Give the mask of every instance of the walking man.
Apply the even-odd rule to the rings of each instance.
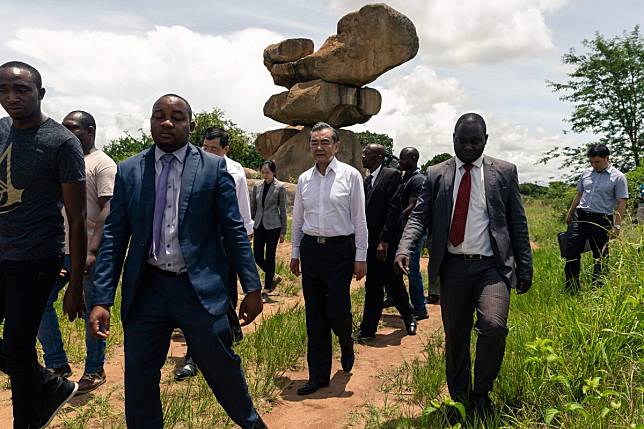
[[[84,309],[82,291],[87,241],[85,219],[85,168],[81,146],[77,138],[64,127],[42,113],[41,102],[45,94],[40,73],[30,65],[16,61],[0,65],[0,103],[11,117],[0,119],[0,320],[5,324],[0,342],[0,370],[10,376],[13,408],[14,428],[19,429],[41,428],[47,426],[56,413],[76,392],[78,385],[57,376],[39,365],[35,346],[37,332],[50,294],[62,268],[65,233],[61,211],[63,204],[68,217],[71,266],[69,286],[64,296],[63,309],[71,320],[82,316]]]
[[[359,331],[354,336],[359,341],[374,339],[383,309],[384,289],[385,283],[389,284],[389,292],[404,323],[408,335],[416,335],[416,323],[402,277],[401,272],[394,272],[394,258],[401,229],[400,219],[401,207],[397,192],[401,181],[400,171],[390,168],[384,167],[383,162],[386,152],[384,146],[377,144],[370,144],[365,147],[362,154],[362,163],[370,172],[364,183],[366,206],[366,218],[368,231],[367,270],[365,286],[365,300],[362,320]]]
[[[569,226],[568,243],[565,268],[566,282],[566,289],[571,292],[579,291],[580,262],[581,254],[588,240],[594,257],[593,282],[600,281],[608,256],[608,249],[609,233],[619,235],[628,197],[628,186],[626,176],[610,164],[609,157],[609,150],[604,144],[598,144],[589,148],[587,155],[591,168],[583,172],[577,185],[577,193],[567,214],[566,222]]]
[[[189,132],[194,128],[191,109],[186,99],[169,93],[154,103],[150,123],[154,146],[119,164],[109,216],[104,226],[104,237],[95,268],[95,287],[90,323],[94,335],[104,339],[109,335],[110,308],[113,303],[124,260],[121,315],[125,338],[125,413],[128,427],[152,429],[164,427],[160,395],[160,370],[165,362],[173,329],[177,327],[182,329],[195,360],[219,402],[234,422],[243,428],[265,428],[264,424],[253,406],[238,356],[233,352],[230,328],[226,314],[229,303],[227,288],[227,257],[220,238],[233,253],[232,259],[242,279],[246,295],[240,306],[240,317],[247,325],[262,311],[261,288],[247,235],[236,203],[234,181],[227,172],[224,159],[206,154],[200,149],[188,143]]]
[[[339,161],[336,156],[341,144],[336,130],[326,123],[318,123],[311,128],[310,147],[315,166],[301,174],[298,180],[294,202],[292,225],[292,256],[289,269],[297,276],[302,275],[302,284],[305,302],[307,334],[307,359],[309,370],[309,381],[297,390],[299,395],[308,395],[323,387],[329,386],[332,362],[332,331],[338,336],[341,352],[342,371],[351,372],[355,358],[353,347],[350,285],[353,274],[359,281],[365,276],[367,269],[366,263],[368,236],[365,215],[365,202],[362,176],[355,168]]]
[[[73,111],[65,117],[62,124],[79,139],[84,155],[86,176],[87,224],[88,247],[83,282],[85,301],[89,307],[93,293],[92,275],[97,253],[101,243],[105,218],[109,212],[109,201],[112,195],[116,170],[116,164],[108,155],[95,147],[96,123],[92,115],[83,111]],[[58,278],[50,296],[38,332],[38,338],[43,348],[46,367],[52,370],[60,376],[69,377],[71,372],[61,335],[56,312],[53,306],[61,290],[69,280],[70,262],[68,240],[65,240],[64,276]],[[94,337],[86,322],[86,350],[85,371],[79,381],[78,394],[88,393],[106,382],[104,367],[106,341]],[[69,227],[65,221],[66,231]]]
[[[455,126],[453,140],[456,157],[431,167],[418,202],[407,223],[396,255],[396,266],[406,272],[409,268],[410,254],[427,227],[431,238],[430,252],[431,258],[430,283],[440,274],[440,300],[444,329],[447,384],[452,399],[475,405],[475,411],[483,418],[493,410],[488,394],[499,371],[504,355],[511,287],[516,287],[517,293],[524,293],[530,288],[532,280],[532,260],[527,223],[519,191],[516,167],[512,164],[483,154],[487,141],[486,125],[482,117],[472,112],[460,117]],[[475,326],[478,336],[477,340],[473,385],[471,372],[470,339],[474,311],[478,314]]]

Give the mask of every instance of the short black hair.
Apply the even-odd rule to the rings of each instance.
[[[18,61],[11,61],[1,65],[0,69],[11,68],[16,68],[27,71],[30,73],[32,81],[38,89],[42,89],[42,79],[40,74],[38,70],[32,66],[26,63]]]
[[[600,157],[605,158],[609,156],[610,152],[608,148],[605,144],[594,144],[589,147],[587,151],[587,157],[591,158],[594,157]]]
[[[406,155],[408,152],[413,160],[418,161],[419,159],[419,151],[414,147],[406,147],[402,149],[400,153],[401,157],[402,156],[404,152]]]
[[[471,112],[462,115],[457,121],[455,125],[454,132],[455,133],[457,132],[458,128],[462,125],[466,123],[477,123],[481,126],[483,133],[487,135],[487,130],[485,121],[482,116],[476,113],[471,113]]]
[[[267,166],[275,176],[276,172],[276,165],[274,161],[272,160],[264,160],[260,166],[260,171],[265,166]]]
[[[172,93],[167,93],[158,98],[157,101],[158,101],[163,98],[169,97],[173,97],[178,98],[183,101],[186,105],[188,110],[188,114],[191,121],[192,119],[192,109],[190,103],[183,97],[179,95]]]
[[[323,122],[317,122],[311,129],[311,133],[318,131],[320,131],[326,129],[331,129],[333,137],[332,138],[334,143],[339,141],[339,136],[337,130],[333,127],[327,123]]]
[[[89,113],[85,111],[77,110],[69,113],[67,116],[75,115],[79,117],[79,121],[85,130],[86,129],[90,127],[90,126],[96,129],[96,122],[93,116]]]
[[[208,127],[203,131],[202,136],[202,142],[205,140],[209,140],[219,138],[219,145],[223,148],[229,145],[229,137],[227,132],[223,128],[213,127]]]

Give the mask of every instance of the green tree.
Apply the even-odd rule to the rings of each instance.
[[[445,161],[452,158],[452,155],[448,153],[441,153],[436,155],[432,158],[425,162],[421,167],[421,171],[425,172],[429,166],[435,165]]]
[[[368,131],[364,131],[356,133],[363,148],[364,147],[369,144],[380,144],[384,146],[386,151],[388,155],[393,155],[393,139],[386,134],[375,133]]]
[[[190,135],[190,142],[197,146],[201,146],[201,137],[205,129],[209,127],[217,127],[225,129],[229,135],[229,142],[230,148],[228,154],[230,158],[239,162],[245,167],[255,169],[259,168],[262,160],[253,143],[255,139],[254,135],[245,131],[231,121],[225,118],[222,110],[215,108],[210,112],[199,112],[194,115],[195,129]],[[134,155],[151,146],[153,141],[151,136],[140,129],[138,136],[127,133],[125,135],[112,140],[102,150],[116,161],[120,162]]]
[[[572,114],[567,120],[570,124],[570,131],[577,133],[590,132],[599,135],[599,142],[606,144],[611,151],[611,159],[619,169],[626,171],[640,165],[644,147],[644,140],[641,135],[644,116],[644,42],[638,25],[630,32],[625,32],[620,36],[608,40],[597,32],[593,40],[584,40],[582,43],[587,52],[579,54],[573,49],[563,56],[562,62],[574,68],[568,75],[568,81],[561,83],[548,81],[548,85],[556,92],[562,94],[559,99],[572,103],[574,107]],[[556,147],[546,153],[540,161],[545,163],[554,158],[563,158],[566,164],[577,168],[586,164],[585,152],[588,145],[580,147]]]

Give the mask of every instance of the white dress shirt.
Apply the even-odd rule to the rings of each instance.
[[[319,237],[330,237],[355,235],[356,261],[366,261],[368,238],[365,210],[365,197],[362,177],[356,168],[339,161],[334,157],[323,176],[315,166],[300,175],[297,184],[292,217],[292,258],[300,258],[300,243],[304,234]]]
[[[456,254],[475,254],[487,256],[493,256],[489,231],[489,217],[487,206],[484,182],[483,159],[483,155],[471,164],[475,166],[470,170],[471,180],[471,190],[464,236],[464,240],[459,246],[454,246],[448,241],[447,249],[449,253]],[[456,156],[456,171],[454,180],[452,220],[457,199],[458,191],[462,178],[465,173],[464,163]]]
[[[160,248],[156,259],[150,256],[146,262],[166,271],[170,271],[178,273],[186,271],[185,262],[181,252],[178,234],[179,229],[178,218],[178,212],[182,173],[188,145],[184,145],[183,147],[172,153],[176,159],[172,162],[170,171],[168,177],[168,182],[166,192],[166,204],[163,214],[162,227],[160,241]],[[155,156],[155,186],[156,188],[163,166],[160,158],[167,153],[155,146],[154,156]]]
[[[382,168],[382,164],[381,164],[372,172],[370,172],[370,176],[372,176],[372,186],[374,185],[378,175]]]
[[[228,173],[232,176],[235,183],[236,192],[240,213],[244,222],[244,226],[248,236],[254,233],[254,223],[251,216],[250,204],[250,200],[247,183],[245,172],[241,164],[225,156],[224,156]]]

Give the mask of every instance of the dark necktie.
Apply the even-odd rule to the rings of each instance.
[[[162,165],[162,170],[158,178],[155,196],[155,201],[153,223],[153,242],[151,254],[154,259],[158,258],[163,219],[163,215],[166,204],[167,186],[169,173],[173,162],[176,157],[172,154],[165,154],[160,158]]]
[[[366,178],[365,183],[365,194],[367,198],[369,197],[373,189],[373,177],[374,176],[370,175]]]
[[[471,164],[464,164],[463,167],[465,171],[462,177],[459,187],[451,225],[449,235],[449,240],[453,246],[458,246],[464,241],[464,237],[468,211],[470,198],[471,184],[471,176],[470,171],[474,166]]]

